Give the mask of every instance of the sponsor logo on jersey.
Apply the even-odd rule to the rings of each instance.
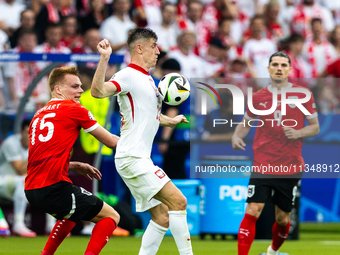
[[[255,191],[255,185],[248,185],[248,198],[250,198],[254,195]]]
[[[159,169],[154,173],[161,179],[165,177],[165,173],[160,169]]]
[[[88,110],[88,115],[91,120],[95,120],[95,118],[91,112],[89,111]]]
[[[262,105],[265,109],[266,107],[267,102],[263,102],[265,103],[259,103],[259,105]]]

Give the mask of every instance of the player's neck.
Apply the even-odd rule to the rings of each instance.
[[[141,59],[135,58],[131,58],[131,64],[134,64],[139,66],[145,70],[147,72],[149,72],[150,67],[148,67],[146,63]]]
[[[278,88],[276,89],[281,90],[281,88],[288,87],[289,85],[288,79],[282,80],[276,80],[272,79],[271,82],[272,89],[273,88]]]

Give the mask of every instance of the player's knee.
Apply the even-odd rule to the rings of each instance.
[[[281,226],[285,226],[289,223],[290,217],[286,215],[285,215],[280,214],[276,215],[276,220],[277,224],[279,224]]]
[[[263,205],[260,203],[249,203],[246,210],[246,213],[258,218],[260,215],[263,209]]]
[[[117,211],[113,210],[112,215],[110,216],[115,222],[117,226],[120,221],[120,216]]]
[[[186,210],[187,204],[187,198],[183,195],[181,195],[177,200],[177,209],[180,210]]]

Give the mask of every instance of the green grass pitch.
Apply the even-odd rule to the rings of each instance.
[[[300,237],[299,240],[287,240],[279,252],[287,252],[290,255],[340,255],[340,224],[317,224],[305,223],[301,225]],[[8,238],[0,238],[0,255],[39,255],[48,237],[26,238],[10,237]],[[205,240],[200,240],[199,237],[193,236],[192,243],[195,255],[237,255],[237,242],[231,239],[223,240],[212,240],[208,238]],[[104,248],[100,254],[103,255],[137,255],[140,246],[141,238],[131,237],[112,237],[109,242]],[[66,239],[57,250],[56,255],[69,255],[84,254],[89,238],[90,237],[83,237],[73,236]],[[163,241],[159,250],[158,255],[174,255],[178,254],[175,243],[172,237],[166,236]],[[257,255],[262,252],[265,252],[271,240],[255,240],[250,251],[249,255]]]

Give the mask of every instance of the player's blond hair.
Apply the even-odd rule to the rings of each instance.
[[[80,77],[80,76],[76,67],[74,66],[70,66],[72,67],[62,67],[54,69],[50,74],[48,81],[48,83],[50,87],[51,92],[53,91],[55,86],[59,83],[62,82],[66,74],[69,74],[74,75]]]

